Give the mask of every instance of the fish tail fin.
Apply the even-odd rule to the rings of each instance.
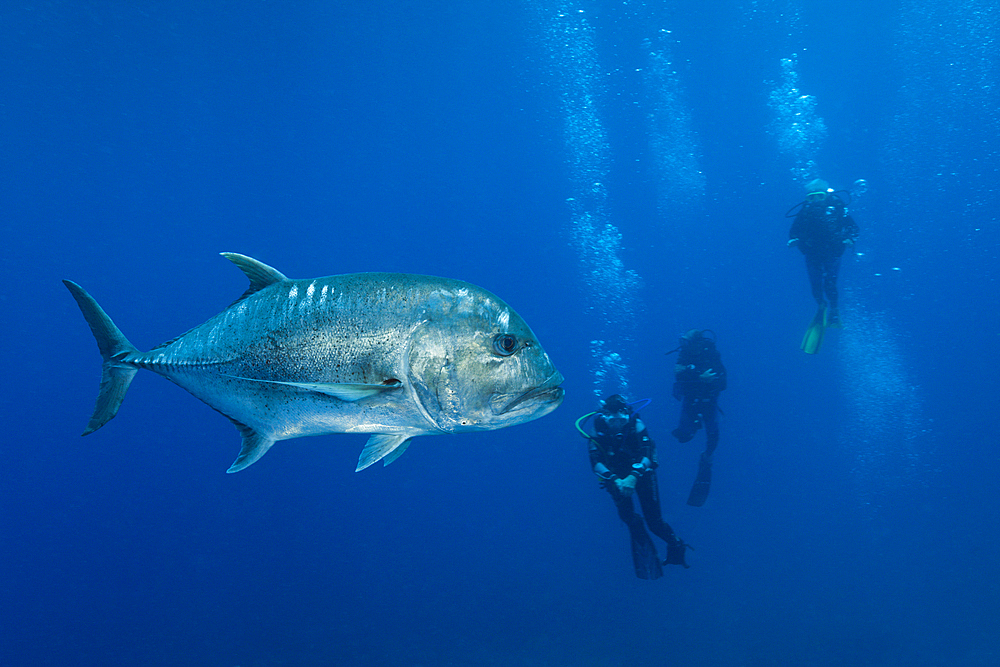
[[[87,435],[99,429],[116,415],[132,380],[138,368],[124,361],[129,355],[140,352],[126,338],[94,299],[80,285],[68,280],[62,280],[77,302],[96,339],[103,360],[102,375],[98,397],[92,417],[82,435]]]

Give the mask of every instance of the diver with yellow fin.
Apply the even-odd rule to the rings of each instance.
[[[814,179],[806,185],[807,199],[789,210],[785,217],[794,217],[789,234],[788,246],[797,246],[804,256],[812,293],[819,307],[803,338],[801,349],[808,354],[816,354],[819,350],[827,327],[841,327],[837,287],[837,281],[841,257],[848,246],[853,246],[859,234],[859,227],[848,212],[848,204],[840,195],[841,191],[834,191],[823,179]]]

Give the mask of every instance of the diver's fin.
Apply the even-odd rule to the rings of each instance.
[[[329,395],[344,401],[352,402],[375,395],[387,390],[397,389],[402,386],[402,382],[394,378],[387,380],[381,384],[333,383],[321,383],[291,382],[272,380],[265,380],[235,376],[226,376],[242,380],[295,387]]]
[[[662,565],[658,556],[653,542],[646,530],[641,525],[634,529],[630,527],[631,547],[636,576],[641,579],[657,579],[663,576]]]
[[[360,471],[382,459],[387,459],[386,465],[399,457],[409,444],[410,435],[396,434],[376,434],[371,437],[366,444],[360,456],[356,471]]]
[[[816,354],[820,349],[823,339],[825,331],[825,326],[826,308],[825,304],[821,304],[816,314],[808,327],[801,344],[801,349],[808,354]]]
[[[261,458],[276,441],[273,437],[258,433],[250,427],[230,418],[241,434],[243,438],[241,452],[226,473],[233,473],[241,471]]]
[[[139,352],[124,336],[95,300],[80,285],[68,280],[62,280],[77,302],[96,340],[103,360],[101,381],[97,401],[91,418],[82,435],[86,435],[96,431],[116,415],[132,380],[138,368],[122,361],[130,355]]]
[[[710,490],[712,471],[712,459],[702,454],[699,463],[699,467],[697,475],[690,492],[687,504],[691,506],[699,507],[703,506],[706,501]]]
[[[674,535],[670,540],[667,540],[667,556],[662,565],[680,565],[686,569],[691,568],[686,562],[686,553],[688,549],[695,549]]]
[[[236,264],[250,280],[250,287],[233,303],[237,303],[256,292],[275,283],[289,280],[286,276],[272,267],[247,256],[236,253],[222,252],[221,255]]]

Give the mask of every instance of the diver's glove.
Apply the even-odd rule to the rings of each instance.
[[[686,569],[690,567],[685,561],[685,558],[687,549],[694,549],[689,545],[685,543],[680,539],[674,536],[673,540],[669,541],[667,545],[667,554],[666,558],[663,562],[664,565],[668,565],[673,564],[682,566]]]
[[[712,369],[710,368],[705,371],[699,375],[700,379],[705,382],[711,382],[715,380],[719,375]]]
[[[615,479],[614,482],[619,492],[625,497],[630,497],[635,489],[637,479],[635,475],[631,474],[623,478]]]

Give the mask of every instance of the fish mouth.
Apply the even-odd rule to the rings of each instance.
[[[503,394],[495,394],[490,401],[491,409],[494,415],[499,416],[512,411],[528,403],[543,403],[551,406],[549,411],[559,405],[564,398],[565,390],[560,386],[564,379],[560,372],[556,371],[541,384],[519,395]]]

